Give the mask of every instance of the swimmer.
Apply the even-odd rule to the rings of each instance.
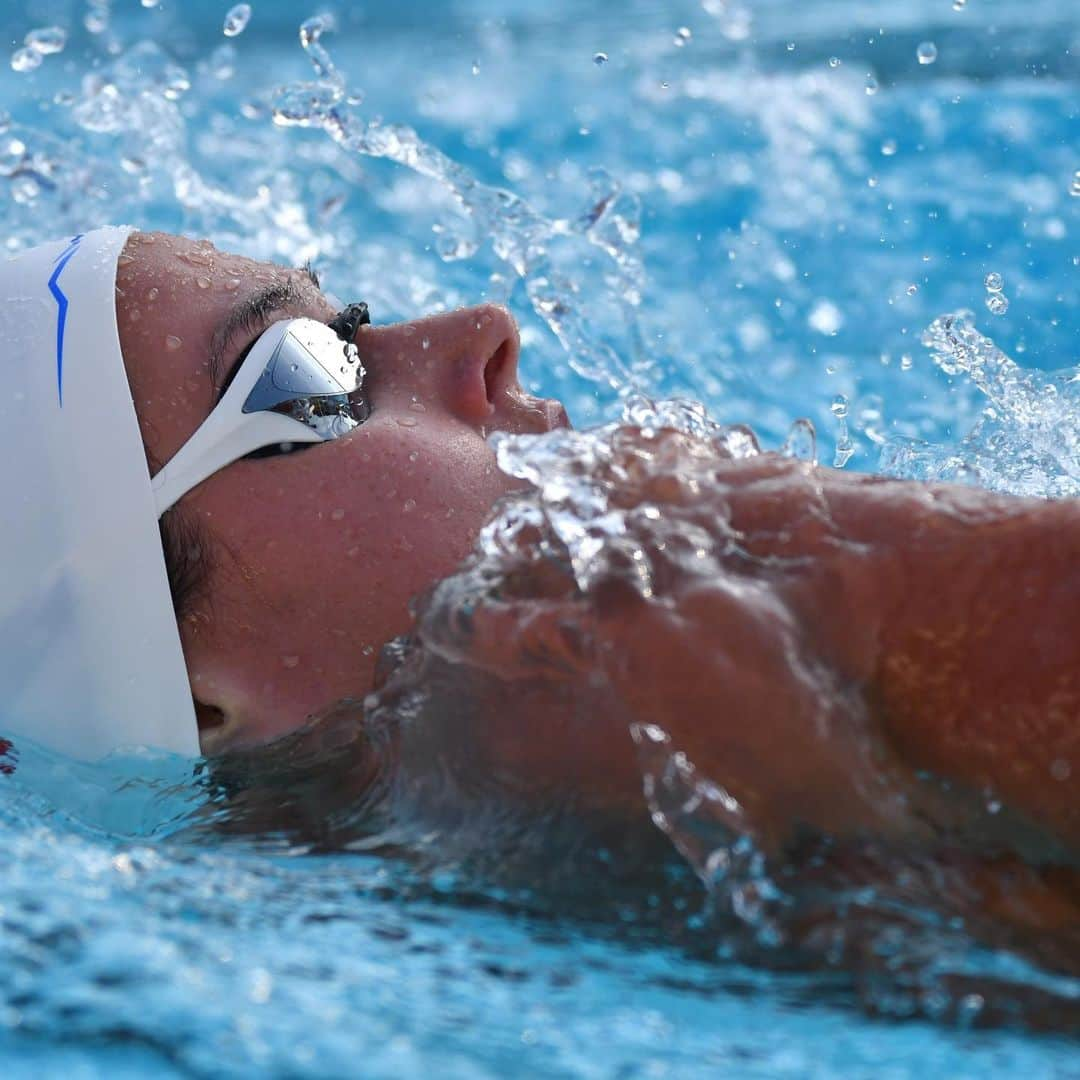
[[[194,755],[257,745],[286,735],[339,699],[362,700],[372,687],[381,645],[414,628],[410,602],[461,563],[496,500],[523,485],[499,471],[487,438],[493,431],[545,432],[568,424],[561,405],[526,395],[518,380],[518,330],[507,311],[489,304],[395,325],[372,325],[362,304],[334,305],[310,274],[219,252],[203,241],[109,229],[26,253],[5,265],[0,317],[10,354],[2,404],[5,586],[0,599],[0,682],[6,702],[2,729],[86,757],[141,743]],[[966,792],[990,791],[1071,860],[1080,854],[1080,639],[1074,627],[1080,580],[1080,508],[1076,503],[1003,498],[971,489],[860,477],[766,455],[738,462],[674,433],[650,436],[628,429],[622,441],[627,504],[657,505],[725,542],[720,575],[705,583],[667,560],[658,603],[643,604],[615,577],[602,602],[578,596],[568,578],[528,565],[544,601],[525,621],[503,595],[476,609],[469,641],[474,664],[442,671],[452,700],[477,720],[468,750],[487,766],[518,772],[529,786],[641,816],[641,773],[626,721],[662,728],[704,775],[721,777],[768,844],[801,824],[840,834],[929,837],[956,813],[949,794],[924,792],[924,772]],[[705,468],[714,489],[678,481],[685,468]]]

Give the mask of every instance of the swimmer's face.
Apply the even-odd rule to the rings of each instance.
[[[561,406],[525,395],[517,380],[518,330],[503,308],[484,305],[403,324],[360,327],[354,339],[366,370],[364,392],[372,411],[369,420],[343,438],[264,458],[238,460],[190,491],[179,503],[205,527],[214,543],[207,597],[179,626],[205,751],[269,740],[300,726],[313,713],[341,698],[362,696],[369,690],[380,645],[410,627],[409,600],[454,567],[470,547],[494,500],[517,484],[498,470],[485,437],[493,431],[536,432],[566,423]],[[153,461],[167,463],[211,412],[226,373],[262,328],[238,332],[223,345],[217,386],[209,361],[217,333],[235,307],[270,288],[278,305],[265,322],[303,316],[329,321],[337,312],[306,273],[218,252],[211,245],[160,234],[134,234],[120,263],[117,306],[122,349],[147,451]]]

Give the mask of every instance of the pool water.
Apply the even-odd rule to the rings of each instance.
[[[523,326],[523,380],[535,391],[562,397],[579,426],[619,417],[628,393],[696,399],[718,420],[751,424],[765,447],[780,448],[796,420],[810,419],[822,463],[1041,494],[1077,495],[1073,377],[1080,358],[1080,18],[1051,0],[918,0],[909,4],[627,0],[617,5],[497,0],[379,5],[312,8],[258,0],[242,33],[223,34],[228,3],[37,0],[8,5],[0,17],[14,60],[0,75],[0,213],[10,248],[113,219],[201,235],[254,256],[316,264],[328,292],[368,301],[378,322],[489,298],[508,303]],[[189,1075],[692,1076],[1080,1076],[1074,1045],[1061,1037],[933,1022],[934,1002],[871,1002],[886,1018],[868,1017],[847,973],[778,972],[737,962],[702,912],[705,893],[659,833],[652,869],[622,873],[598,852],[570,858],[553,842],[550,864],[511,883],[434,839],[419,858],[397,859],[364,838],[230,829],[212,777],[184,762],[147,756],[89,767],[25,744],[1,760],[15,767],[0,777],[0,1058],[5,1076]],[[63,49],[15,56],[30,30],[65,29]],[[1080,1001],[1075,979],[1054,985],[1063,1000]]]

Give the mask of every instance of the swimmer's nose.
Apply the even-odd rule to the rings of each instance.
[[[484,304],[405,323],[382,326],[360,326],[354,338],[367,372],[363,385],[374,410],[391,401],[395,404],[421,404],[425,409],[440,406],[470,424],[481,426],[495,422],[515,409],[522,390],[518,384],[519,336],[516,322],[505,308],[491,304]]]

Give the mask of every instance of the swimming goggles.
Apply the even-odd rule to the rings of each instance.
[[[272,447],[287,449],[297,443],[315,443],[339,438],[358,427],[369,416],[369,407],[359,394],[365,372],[352,339],[359,326],[371,322],[366,303],[352,304],[327,324],[305,317],[273,323],[252,345],[210,415],[164,468],[153,477],[152,486],[159,518],[190,490],[225,466],[256,451]]]

